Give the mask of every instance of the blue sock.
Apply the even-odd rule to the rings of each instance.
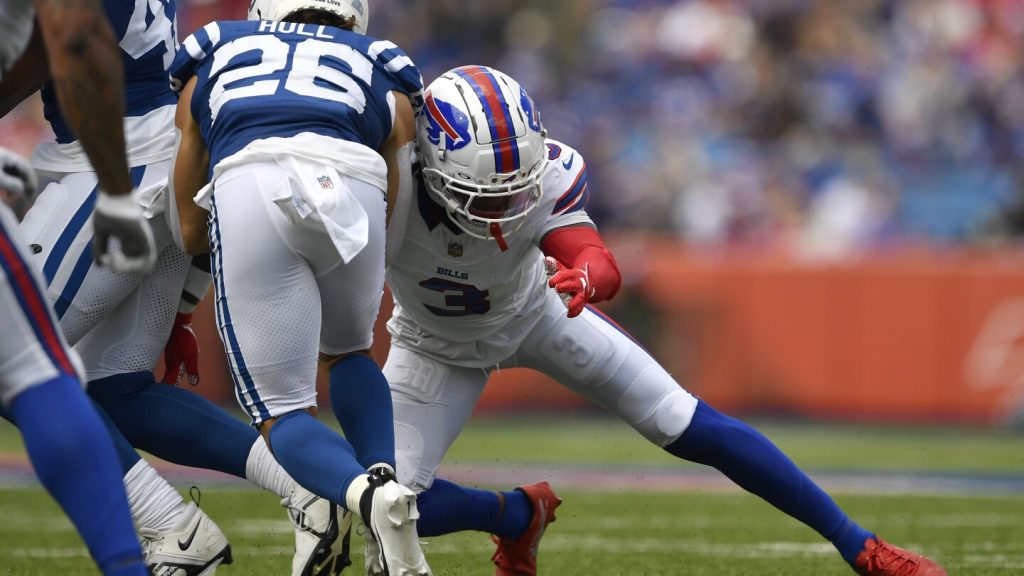
[[[670,453],[683,459],[715,467],[742,488],[760,497],[789,515],[811,527],[835,545],[845,560],[851,564],[867,539],[874,536],[851,520],[825,492],[821,489],[767,438],[745,423],[718,412],[705,403],[700,401],[689,427],[678,440],[664,448]]]
[[[112,441],[121,466],[122,476],[126,474],[141,458],[135,450],[119,431],[104,410],[95,401],[91,401],[93,407],[103,423],[109,434]],[[11,414],[0,403],[0,417],[7,420],[17,426],[17,422]]]
[[[518,490],[500,493],[463,487],[442,479],[435,479],[431,488],[419,494],[417,500],[420,517],[417,523],[417,531],[420,537],[429,537],[467,530],[475,530],[491,533],[506,538],[516,539],[526,530],[532,518],[532,506],[524,493]]]
[[[136,372],[117,375],[93,381],[89,386],[89,394],[107,413],[120,431],[134,447],[176,464],[224,472],[242,478],[246,478],[246,463],[253,444],[260,435],[257,431],[198,394],[173,386],[156,382],[151,372]]]
[[[373,359],[363,354],[350,354],[337,362],[330,368],[330,397],[332,409],[347,439],[354,449],[360,463],[366,468],[381,462],[389,464],[392,468],[396,466],[393,410],[390,388],[379,367]]]
[[[366,469],[357,462],[352,448],[346,440],[305,411],[295,411],[280,417],[272,427],[269,436],[271,450],[278,462],[298,483],[319,496],[347,508],[345,495],[350,483],[359,475],[366,473]]]
[[[108,432],[112,440],[121,467],[122,477],[130,471],[141,458],[134,448],[116,426],[104,409],[93,399],[92,404]]]
[[[13,400],[9,411],[22,432],[26,449],[39,479],[72,521],[102,572],[108,575],[134,576],[147,574],[141,559],[141,549],[135,534],[122,481],[123,477],[110,438],[99,417],[75,378],[65,375],[24,391]]]

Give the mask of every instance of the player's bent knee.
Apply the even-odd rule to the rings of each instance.
[[[260,434],[270,450],[273,454],[273,448],[270,439],[270,433],[274,425],[282,418],[294,413],[304,411],[310,413],[315,419],[317,416],[317,408],[315,406],[299,410],[297,410],[276,416],[270,417],[263,420],[257,425]]]
[[[338,354],[327,354],[320,351],[318,360],[321,369],[329,370],[335,364],[345,358],[355,355],[362,355],[373,359],[372,352],[368,349],[367,349]]]
[[[680,388],[663,397],[655,403],[646,418],[634,424],[634,428],[650,441],[656,445],[663,448],[678,439],[690,424],[698,402],[696,398]]]

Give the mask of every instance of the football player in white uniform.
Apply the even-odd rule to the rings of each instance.
[[[497,535],[497,576],[536,575],[536,545],[560,501],[545,482],[502,493],[474,490],[435,478],[439,463],[471,413],[493,369],[523,367],[539,370],[624,420],[648,440],[679,458],[716,467],[736,483],[811,527],[834,544],[846,562],[860,574],[936,576],[946,574],[934,561],[891,545],[854,523],[834,502],[765,437],[746,424],[718,412],[682,388],[637,342],[590,304],[611,298],[620,287],[617,265],[584,209],[589,191],[586,164],[579,151],[545,136],[533,101],[514,79],[485,66],[466,66],[449,71],[428,86],[417,128],[422,185],[409,206],[398,209],[390,231],[387,279],[396,303],[388,328],[393,340],[384,371],[393,391],[398,477],[420,494],[419,534],[427,536],[471,528]]]
[[[2,113],[42,86],[44,109],[58,140],[36,146],[32,160],[46,186],[20,226],[32,262],[41,270],[64,335],[82,357],[89,382],[89,393],[117,427],[112,432],[121,460],[129,499],[150,566],[159,573],[167,569],[212,573],[218,564],[230,562],[230,547],[221,530],[197,507],[184,501],[127,443],[178,464],[219,470],[249,480],[279,496],[296,530],[293,575],[306,574],[337,563],[338,508],[296,484],[273,458],[256,431],[195,393],[155,382],[152,371],[163,349],[167,360],[165,382],[173,384],[181,374],[196,385],[194,336],[188,328],[192,310],[209,287],[209,257],[192,259],[173,242],[163,213],[168,197],[164,194],[174,149],[173,119],[177,98],[169,86],[167,71],[177,49],[175,0],[106,0],[102,6],[117,43],[97,72],[124,74],[124,87],[93,100],[121,102],[124,135],[110,141],[129,153],[123,177],[133,191],[129,209],[122,206],[105,219],[105,176],[90,151],[75,122],[94,122],[116,110],[103,110],[87,116],[74,109],[69,114],[55,102],[63,89],[58,67],[50,77],[36,37],[3,83]],[[116,271],[93,265],[93,254],[104,254],[104,223],[121,213],[126,218],[134,214],[155,239],[155,266],[150,273]],[[118,262],[123,256],[115,249],[109,257]],[[190,543],[184,550],[178,540]]]
[[[254,0],[248,22],[212,22],[185,40],[171,67],[172,83],[181,90],[177,119],[181,137],[175,161],[174,181],[183,245],[192,253],[212,251],[217,320],[239,400],[283,467],[303,486],[359,515],[380,544],[376,558],[387,574],[430,575],[416,533],[417,512],[414,492],[394,481],[394,439],[389,387],[368,352],[384,284],[384,241],[388,195],[394,196],[414,138],[413,104],[422,96],[422,80],[413,62],[393,43],[364,36],[368,15],[363,0]],[[332,408],[346,425],[344,438],[316,419],[317,358],[330,379]]]

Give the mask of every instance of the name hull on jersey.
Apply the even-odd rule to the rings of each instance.
[[[313,31],[312,29],[314,25],[300,23],[281,21],[266,21],[260,21],[259,32],[280,33],[291,33],[314,38],[329,39],[333,39],[332,35],[326,32],[327,26],[321,25],[317,25]]]

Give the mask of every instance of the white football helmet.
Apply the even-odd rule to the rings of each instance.
[[[338,15],[343,18],[355,17],[355,25],[351,31],[365,35],[368,22],[368,11],[367,0],[251,0],[248,12],[248,20],[270,20],[279,21],[296,11],[308,9],[318,10]]]
[[[503,236],[510,235],[522,225],[527,214],[536,207],[541,196],[541,177],[548,159],[545,135],[535,105],[524,89],[509,76],[486,66],[463,66],[446,72],[427,87],[424,94],[424,107],[417,120],[417,138],[425,183],[430,193],[448,212],[454,222],[469,235],[483,239],[493,238],[505,249]]]

